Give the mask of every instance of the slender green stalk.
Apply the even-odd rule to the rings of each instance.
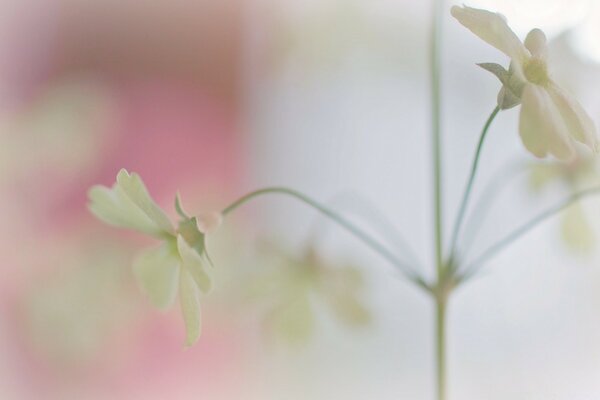
[[[441,76],[440,71],[441,57],[440,44],[441,40],[442,16],[444,0],[434,0],[431,29],[430,46],[430,68],[431,90],[431,120],[432,124],[431,128],[433,171],[434,215],[435,255],[437,277],[441,276],[443,267],[443,213],[442,172],[441,168],[442,164],[441,144]]]
[[[322,204],[295,190],[284,187],[268,187],[251,192],[240,198],[225,208],[222,212],[223,216],[229,214],[247,202],[257,197],[269,194],[280,194],[289,196],[298,200],[310,206],[329,218],[345,229],[359,239],[377,253],[387,260],[401,271],[405,277],[425,290],[429,290],[429,286],[416,270],[414,270],[411,265],[405,263],[400,260],[390,251],[369,234],[365,232],[341,215]]]
[[[538,215],[522,225],[488,248],[482,254],[477,257],[465,268],[465,272],[461,276],[461,280],[463,281],[471,277],[480,271],[484,263],[538,225],[584,197],[600,194],[600,187],[594,187],[573,194],[561,202]]]
[[[443,285],[446,274],[443,257],[443,204],[442,171],[441,112],[441,44],[442,16],[444,8],[444,0],[434,0],[432,14],[430,45],[431,110],[432,128],[431,132],[433,168],[434,223],[435,254],[437,285],[438,292]],[[438,293],[435,304],[436,310],[436,372],[437,400],[446,400],[446,348],[445,344],[446,320],[445,316],[446,312],[445,299],[441,299]]]
[[[482,130],[476,150],[467,184],[463,196],[453,229],[451,240],[450,253],[450,258],[453,259],[455,254],[457,242],[459,237],[460,231],[473,187],[474,182],[476,175],[483,146],[488,132],[491,125],[500,110],[499,106],[496,106],[487,120]]]
[[[437,388],[437,400],[446,400],[446,390],[447,384],[446,379],[447,375],[446,366],[446,330],[447,322],[446,317],[447,303],[447,299],[443,297],[436,299],[436,354],[437,364],[436,366],[437,370],[436,372],[438,377]]]
[[[348,191],[336,195],[328,204],[331,208],[335,205],[337,210],[343,210],[363,220],[367,226],[372,227],[377,235],[389,245],[397,248],[398,252],[402,254],[406,257],[405,262],[415,266],[418,270],[422,270],[424,265],[419,259],[418,255],[410,245],[405,236],[400,232],[383,212],[369,199],[356,192]],[[317,224],[313,229],[318,229]]]

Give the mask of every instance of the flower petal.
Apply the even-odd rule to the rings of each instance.
[[[174,301],[177,290],[178,278],[180,266],[179,261],[177,257],[167,244],[164,244],[159,247],[146,250],[139,255],[133,265],[134,273],[141,288],[149,297],[154,306],[163,309],[170,307]]]
[[[200,338],[201,328],[200,304],[198,287],[194,279],[187,269],[182,268],[180,274],[180,286],[179,291],[181,311],[184,320],[186,331],[186,346],[191,346]]]
[[[580,203],[575,203],[566,210],[563,215],[561,225],[561,229],[562,237],[568,247],[573,250],[584,253],[589,253],[594,247],[596,240],[594,233],[587,219]]]
[[[355,293],[345,292],[343,293],[332,293],[325,296],[326,301],[327,301],[336,317],[342,322],[352,326],[362,326],[368,324],[372,318],[371,314],[367,308],[358,297]]]
[[[173,229],[168,218],[150,197],[141,179],[135,174],[129,175],[126,170],[122,169],[117,176],[117,182],[110,188],[99,185],[92,187],[88,193],[90,201],[89,206],[90,211],[101,220],[110,225],[133,229],[153,236],[162,237],[167,233],[172,233]]]
[[[139,175],[135,173],[129,174],[125,169],[121,169],[117,176],[117,182],[124,192],[134,204],[138,207],[163,231],[172,233],[173,229],[170,220],[160,207],[156,204],[150,196],[144,184]]]
[[[519,63],[523,63],[529,56],[529,52],[517,36],[506,23],[505,17],[498,13],[491,12],[486,10],[478,9],[465,6],[462,7],[456,6],[451,7],[451,13],[460,23],[486,42],[501,51],[509,57]]]
[[[570,135],[576,140],[588,146],[596,153],[599,149],[599,144],[595,124],[580,104],[575,99],[559,88],[556,84],[552,83],[548,90],[566,125]]]
[[[268,323],[278,337],[290,343],[295,344],[305,343],[311,335],[315,327],[315,319],[307,291],[295,291],[288,294],[288,297],[279,305],[273,309],[268,317]]]
[[[183,264],[183,268],[189,272],[200,289],[206,294],[211,289],[211,280],[207,273],[205,272],[203,260],[196,250],[191,247],[181,235],[178,235],[177,242],[178,251]]]
[[[522,97],[522,106],[520,116],[519,130],[523,143],[528,150],[538,157],[544,157],[549,153],[562,160],[570,160],[575,154],[572,141],[569,136],[567,128],[558,110],[547,91],[543,87],[533,84],[527,84],[524,89]]]
[[[532,56],[544,59],[547,55],[547,40],[544,32],[539,29],[535,28],[528,33],[524,42],[525,47],[529,50]]]

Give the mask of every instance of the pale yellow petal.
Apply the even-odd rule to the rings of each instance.
[[[575,154],[572,141],[570,137],[566,126],[559,112],[547,91],[540,86],[532,84],[527,84],[523,90],[522,103],[519,126],[520,135],[524,145],[530,152],[538,157],[544,157],[549,153],[562,160],[568,160],[573,158]]]
[[[572,97],[554,83],[552,83],[548,90],[567,127],[570,135],[576,140],[590,147],[592,150],[597,152],[599,149],[599,144],[595,124],[577,100]]]
[[[564,175],[565,171],[562,164],[554,163],[551,164],[547,163],[541,163],[537,162],[531,165],[529,172],[529,176],[528,181],[531,188],[535,191],[540,191],[551,183],[561,179]]]
[[[530,56],[528,51],[518,37],[510,28],[507,23],[505,18],[501,14],[465,6],[453,6],[450,13],[464,26],[470,30],[476,35],[508,56],[519,63],[523,63]]]
[[[141,288],[148,296],[153,305],[161,309],[165,309],[171,306],[175,298],[177,292],[179,271],[180,267],[178,257],[168,245],[164,244],[159,247],[147,250],[143,252],[138,256],[133,265],[134,273]]]
[[[206,294],[211,289],[211,281],[205,270],[202,258],[197,251],[192,248],[181,235],[178,235],[177,240],[177,246],[180,257],[181,257],[183,269],[187,270],[190,273],[200,289]]]
[[[315,321],[309,298],[307,293],[295,292],[294,295],[290,295],[288,299],[278,307],[274,309],[269,317],[270,324],[276,335],[288,342],[298,344],[306,342],[314,330]]]
[[[354,326],[360,326],[368,324],[371,320],[371,315],[369,311],[363,303],[358,298],[355,294],[348,292],[333,294],[326,296],[327,301],[338,319],[342,322]]]
[[[562,237],[568,247],[575,251],[589,253],[594,247],[596,240],[595,235],[580,204],[576,203],[565,210],[562,220],[561,229]]]
[[[179,293],[181,310],[185,325],[186,333],[186,346],[193,346],[200,336],[201,330],[200,300],[198,287],[192,275],[183,267],[180,272],[180,284]]]
[[[545,59],[547,55],[547,40],[544,32],[537,28],[530,31],[527,36],[524,42],[525,47],[529,50],[532,56]]]

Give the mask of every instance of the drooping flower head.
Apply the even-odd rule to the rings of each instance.
[[[89,209],[97,218],[110,225],[135,230],[163,240],[160,246],[143,251],[134,262],[134,273],[141,288],[156,307],[165,309],[172,305],[178,292],[181,310],[187,331],[186,345],[190,346],[196,342],[201,333],[200,306],[200,292],[206,293],[210,290],[211,282],[205,268],[208,261],[205,242],[206,234],[211,232],[219,226],[222,218],[219,213],[212,213],[197,217],[189,217],[183,210],[177,196],[175,206],[181,218],[176,230],[162,209],[152,199],[139,175],[122,170],[118,173],[116,181],[112,188],[98,185],[91,188],[89,192]]]
[[[462,24],[479,37],[505,54],[512,60],[508,71],[496,64],[479,64],[484,68],[495,74],[504,84],[498,96],[498,105],[502,110],[521,104],[519,128],[521,139],[526,148],[537,157],[543,157],[550,154],[562,160],[570,160],[576,155],[575,141],[582,143],[597,152],[600,148],[594,123],[579,103],[556,84],[551,78],[547,63],[547,43],[545,34],[540,29],[532,29],[523,43],[510,28],[501,14],[475,8],[454,6],[451,10],[452,15]]]

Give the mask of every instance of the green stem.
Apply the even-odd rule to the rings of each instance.
[[[377,253],[387,260],[401,271],[405,277],[423,289],[429,290],[429,286],[421,276],[409,265],[401,261],[391,252],[374,238],[342,216],[324,205],[297,191],[286,187],[268,187],[251,192],[240,198],[225,208],[222,212],[223,216],[229,214],[247,202],[259,196],[270,194],[280,194],[290,196],[312,207],[338,224],[359,239]]]
[[[484,142],[490,127],[493,121],[499,112],[500,110],[499,106],[496,106],[487,120],[482,130],[476,150],[475,157],[474,157],[469,177],[462,199],[455,223],[453,228],[453,232],[451,237],[450,258],[452,260],[455,254],[457,242],[459,237],[460,231],[473,187],[474,182]]]
[[[461,280],[466,280],[479,272],[483,264],[515,241],[538,225],[584,197],[600,194],[600,187],[594,187],[573,194],[561,202],[538,215],[522,225],[488,248],[465,268],[465,272],[461,276]]]
[[[419,259],[418,255],[410,245],[405,236],[400,232],[383,212],[369,199],[355,192],[348,191],[337,195],[327,204],[331,207],[335,205],[338,210],[342,209],[363,220],[367,226],[371,226],[381,239],[389,245],[398,249],[398,252],[406,256],[405,262],[417,267],[417,269],[423,269],[423,264]]]
[[[446,368],[446,323],[447,299],[443,298],[436,299],[436,349],[437,369],[436,373],[438,378],[437,383],[437,400],[446,400],[446,377],[447,373]]]
[[[432,139],[434,215],[435,255],[437,283],[437,291],[445,285],[446,274],[443,257],[443,201],[442,180],[441,105],[441,45],[442,17],[444,9],[444,0],[434,0],[432,18],[430,44],[431,111],[432,125],[431,135]],[[445,299],[440,298],[439,293],[436,297],[436,367],[437,400],[446,400],[446,379],[445,312]]]
[[[441,169],[442,161],[441,146],[441,78],[440,74],[441,54],[440,48],[441,36],[442,14],[444,0],[434,0],[431,30],[430,55],[431,102],[431,111],[432,125],[431,129],[433,168],[434,218],[435,252],[436,269],[438,278],[443,274],[443,242],[442,173]]]

